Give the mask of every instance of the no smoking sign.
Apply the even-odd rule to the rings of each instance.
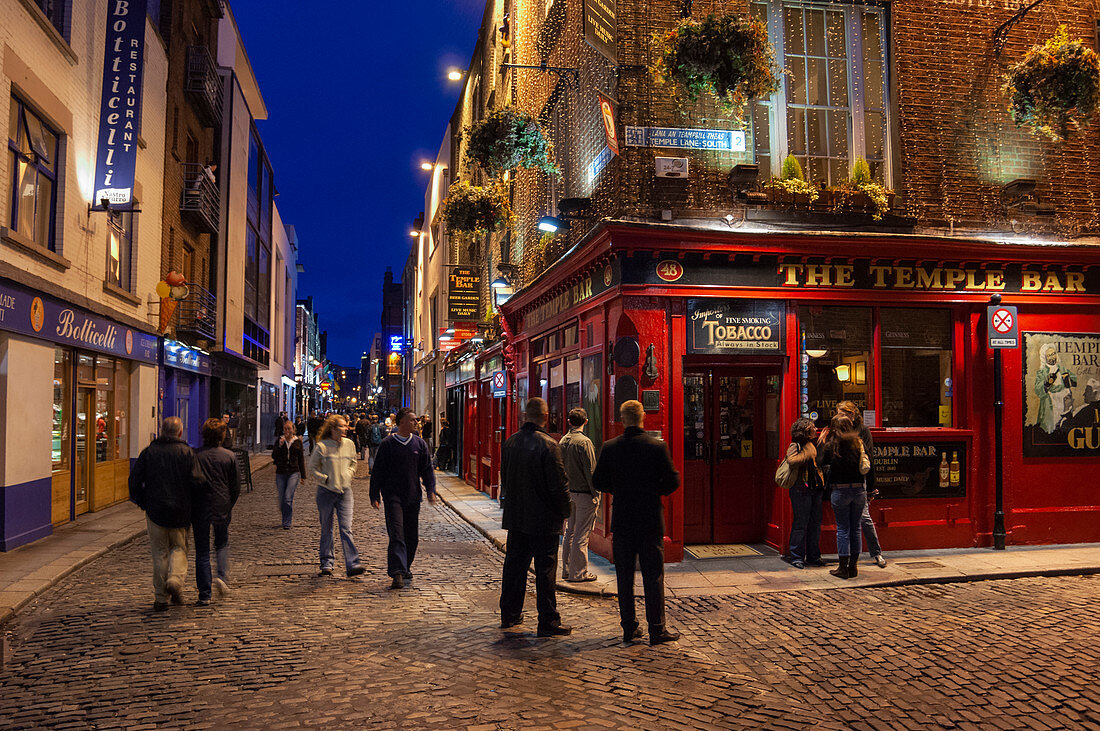
[[[990,348],[1017,348],[1019,344],[1017,314],[1017,308],[1013,306],[995,305],[987,307],[987,314],[989,326],[988,331],[988,344]]]

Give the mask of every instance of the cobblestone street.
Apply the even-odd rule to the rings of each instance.
[[[153,614],[147,541],[141,538],[78,571],[21,612],[2,629],[11,634],[10,659],[0,673],[0,726],[7,728],[297,727],[486,729],[583,728],[1100,728],[1098,577],[1067,577],[960,584],[674,599],[669,604],[670,627],[684,633],[679,644],[621,646],[615,600],[558,593],[563,620],[576,628],[571,638],[536,639],[533,596],[529,597],[523,633],[500,632],[497,604],[502,555],[445,506],[423,506],[421,544],[411,588],[391,592],[384,569],[385,534],[380,513],[369,508],[366,483],[358,481],[355,535],[368,572],[360,579],[346,580],[339,557],[336,578],[316,578],[318,529],[312,485],[298,489],[294,529],[280,530],[270,470],[257,474],[256,491],[241,497],[231,530],[232,597],[209,608],[194,607],[193,566],[189,567],[186,605]]]

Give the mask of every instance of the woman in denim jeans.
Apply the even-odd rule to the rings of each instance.
[[[869,469],[869,463],[853,422],[846,416],[838,414],[831,421],[818,457],[819,465],[826,471],[828,484],[832,491],[831,500],[836,521],[839,567],[829,573],[839,578],[846,579],[857,576],[856,566],[861,548],[860,521],[867,500],[864,482],[864,476]]]
[[[882,554],[882,550],[875,525],[871,516],[869,508],[871,502],[878,494],[875,484],[875,469],[872,458],[871,468],[865,476],[865,486],[867,494],[867,500],[861,519],[862,532],[872,561],[880,568],[885,568],[887,562]],[[837,413],[847,416],[851,419],[862,443],[866,454],[869,458],[873,457],[873,441],[870,431],[863,421],[859,410],[852,401],[840,401],[836,407]]]
[[[786,458],[790,469],[799,471],[799,476],[789,492],[792,510],[792,522],[788,554],[783,558],[795,568],[802,569],[807,565],[824,566],[820,550],[820,533],[822,521],[823,485],[820,473],[816,466],[817,451],[814,442],[818,430],[811,419],[799,418],[791,427],[792,444],[788,447]]]
[[[301,480],[305,479],[306,475],[304,456],[304,449],[301,439],[297,437],[294,424],[288,420],[284,422],[282,435],[273,446],[272,457],[276,467],[276,483],[283,530],[291,529],[293,503],[295,492]]]
[[[347,422],[343,416],[333,415],[326,420],[320,432],[317,448],[310,456],[309,469],[317,483],[317,502],[321,525],[320,548],[320,576],[333,576],[334,552],[333,517],[337,520],[347,576],[354,577],[364,573],[352,535],[353,507],[352,482],[356,472],[357,454],[352,441],[344,436],[348,427]]]

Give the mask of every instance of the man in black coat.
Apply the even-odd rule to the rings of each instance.
[[[153,561],[154,610],[167,610],[169,597],[175,603],[182,603],[181,593],[187,568],[187,539],[192,520],[194,507],[207,487],[207,480],[192,449],[182,438],[183,424],[178,417],[169,417],[163,421],[161,435],[142,451],[132,467],[128,480],[130,499],[147,513],[147,526]]]
[[[506,495],[503,511],[503,528],[508,531],[500,603],[503,630],[521,624],[528,569],[534,559],[538,618],[537,634],[541,637],[571,634],[571,627],[563,625],[556,607],[555,584],[559,539],[570,508],[566,475],[559,445],[544,429],[548,414],[547,402],[539,397],[527,401],[525,412],[526,423],[505,442],[502,449],[502,490]]]
[[[597,491],[614,495],[612,506],[612,546],[617,578],[617,590],[624,643],[641,638],[642,632],[636,620],[633,589],[636,559],[641,568],[651,645],[674,641],[680,637],[665,628],[663,553],[665,527],[661,498],[671,494],[679,487],[680,479],[664,443],[643,431],[644,411],[641,402],[630,400],[621,404],[620,415],[626,431],[622,435],[606,442],[601,451],[593,477]]]
[[[387,550],[387,573],[392,578],[391,589],[402,589],[405,581],[413,579],[411,569],[418,544],[418,519],[422,501],[421,482],[432,504],[437,500],[430,448],[413,430],[417,421],[412,409],[402,408],[397,413],[397,430],[379,444],[370,478],[370,502],[376,510],[383,504],[389,542]]]
[[[211,418],[205,422],[202,430],[203,446],[197,453],[196,457],[207,479],[208,487],[195,505],[193,523],[195,542],[196,581],[199,594],[196,606],[206,606],[210,604],[212,585],[221,599],[228,594],[229,525],[232,509],[240,494],[240,475],[235,454],[221,445],[226,427],[220,420]],[[210,562],[210,539],[213,530],[217,570],[217,577],[212,580]]]

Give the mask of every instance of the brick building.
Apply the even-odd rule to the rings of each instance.
[[[504,342],[462,345],[447,357],[448,410],[462,421],[460,475],[492,495],[499,480],[498,432],[516,429],[521,403],[538,394],[551,403],[550,431],[561,431],[568,408],[584,406],[596,443],[621,432],[616,407],[630,397],[646,403],[646,428],[667,441],[685,485],[666,502],[666,557],[676,561],[692,543],[765,543],[782,548],[790,525],[790,504],[771,481],[791,424],[799,415],[826,424],[839,400],[855,402],[874,436],[878,498],[871,509],[886,549],[986,545],[997,540],[992,350],[988,347],[990,294],[1017,308],[1020,348],[1004,350],[1003,487],[1007,543],[1098,540],[1096,502],[1083,486],[1100,462],[1100,426],[1085,406],[1100,401],[1098,231],[1097,128],[1090,127],[1054,144],[1012,124],[1001,88],[1004,71],[1064,22],[1071,36],[1096,44],[1096,8],[1080,0],[1058,0],[1029,11],[1019,3],[753,1],[620,3],[607,56],[583,39],[585,0],[490,0],[449,136],[451,179],[480,179],[464,160],[463,128],[493,108],[510,104],[539,117],[553,144],[560,177],[519,169],[508,180],[517,221],[511,231],[455,246],[452,256],[485,272],[507,272],[517,291],[503,307]],[[713,13],[748,13],[765,24],[783,75],[778,93],[747,105],[741,122],[706,95],[691,103],[652,74],[661,38],[685,18]],[[894,192],[881,220],[858,208],[826,204],[833,189],[848,179],[858,157],[866,160],[875,181]],[[816,206],[765,194],[763,187],[792,154],[824,197]],[[607,149],[597,91],[613,101],[620,154]],[[594,550],[610,553],[609,506],[604,506],[593,537]],[[544,237],[536,225],[547,214],[569,219],[569,230]],[[508,369],[507,397],[493,397],[489,380],[502,366]]]

